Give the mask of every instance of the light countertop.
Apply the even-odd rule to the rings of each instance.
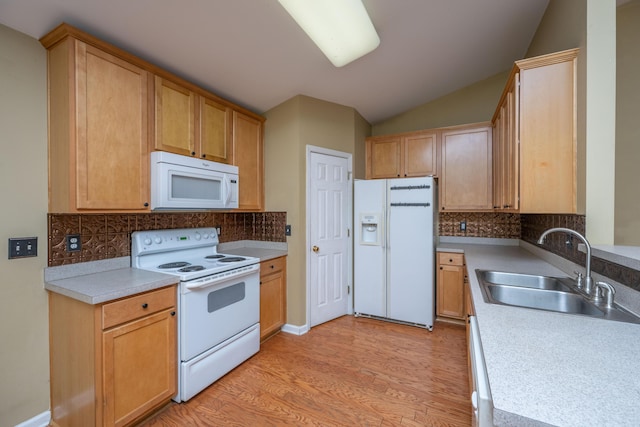
[[[637,426],[640,414],[640,325],[610,321],[589,317],[484,303],[475,270],[483,269],[546,275],[568,276],[564,272],[521,247],[441,242],[437,250],[464,252],[472,297],[478,322],[494,407],[494,424],[500,426],[540,426],[544,425],[567,426]]]
[[[131,262],[130,257],[119,258],[45,268],[45,289],[79,300],[88,304],[98,304],[161,288],[178,282],[175,276],[133,268],[130,268]],[[238,241],[219,245],[218,252],[242,256],[251,256],[259,258],[263,261],[287,255],[287,244],[278,242]]]

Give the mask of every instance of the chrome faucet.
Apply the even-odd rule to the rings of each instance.
[[[546,236],[554,232],[563,232],[571,234],[579,238],[585,244],[586,248],[586,264],[585,269],[586,269],[584,281],[584,292],[589,296],[591,296],[593,285],[593,280],[591,274],[591,246],[587,239],[581,234],[574,230],[567,228],[557,227],[559,228],[552,228],[544,231],[538,240],[537,244],[543,244]]]

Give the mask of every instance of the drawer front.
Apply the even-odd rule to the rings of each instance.
[[[286,261],[285,256],[261,262],[261,268],[260,273],[262,277],[275,272],[284,270]]]
[[[460,266],[464,265],[464,255],[459,253],[454,253],[438,252],[438,263],[441,265],[456,265]]]
[[[171,286],[165,288],[142,294],[137,295],[121,300],[110,303],[104,304],[102,308],[102,328],[105,329],[158,312],[165,309],[176,306],[176,286]]]

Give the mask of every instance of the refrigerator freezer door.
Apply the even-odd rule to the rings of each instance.
[[[354,185],[354,220],[355,224],[354,249],[354,309],[355,313],[386,317],[386,291],[385,228],[386,180],[355,180]],[[380,229],[379,244],[369,244],[367,236],[362,236],[363,228],[359,221],[371,216],[375,216],[379,222],[376,226]]]
[[[433,211],[434,195],[433,177],[424,178],[395,179],[388,181],[388,200],[389,204],[387,220],[388,231],[387,252],[388,285],[387,290],[387,318],[424,325],[431,328],[434,322],[434,282]]]

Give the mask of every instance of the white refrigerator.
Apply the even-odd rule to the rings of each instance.
[[[435,185],[433,177],[421,177],[384,180],[356,180],[354,184],[354,311],[356,316],[362,315],[403,322],[432,329],[435,315],[434,260],[435,235],[434,218]]]

